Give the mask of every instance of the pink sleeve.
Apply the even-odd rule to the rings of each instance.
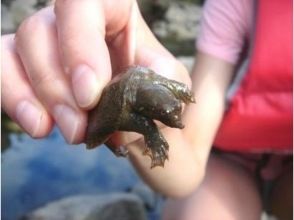
[[[253,12],[253,0],[206,0],[203,10],[203,13],[201,23],[201,29],[200,34],[197,40],[197,49],[201,51],[212,55],[225,60],[231,63],[236,63],[243,46],[245,37],[248,37],[249,30],[252,22]]]

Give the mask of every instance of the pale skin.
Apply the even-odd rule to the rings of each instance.
[[[198,186],[200,192],[197,198],[204,205],[210,204],[215,207],[216,212],[205,212],[205,215],[216,215],[206,219],[238,219],[245,219],[247,211],[251,211],[254,220],[259,218],[261,205],[256,188],[251,176],[240,167],[228,163],[222,159],[209,156],[214,137],[222,118],[225,106],[224,97],[233,74],[234,65],[205,53],[198,52],[191,79],[185,67],[171,55],[156,39],[145,23],[140,13],[136,2],[131,0],[118,1],[76,0],[57,0],[54,6],[43,9],[23,22],[15,34],[2,36],[1,100],[4,111],[30,135],[34,138],[43,138],[49,134],[54,124],[58,125],[67,143],[77,144],[82,142],[87,124],[87,111],[97,104],[102,90],[115,73],[125,66],[134,64],[146,66],[158,73],[191,86],[196,98],[197,103],[186,106],[183,116],[184,130],[163,127],[161,130],[170,145],[169,158],[164,167],[150,168],[150,158],[142,155],[144,144],[141,136],[124,132],[114,133],[108,144],[115,146],[125,145],[130,153],[130,159],[144,180],[155,190],[170,197],[181,198],[188,204],[193,200],[193,204],[198,204],[193,193]],[[177,219],[190,219],[197,214],[194,208],[186,212],[174,201],[168,204],[185,213]],[[227,182],[246,188],[246,192],[237,189],[233,195],[225,193],[231,189]],[[206,191],[222,192],[220,197],[211,198],[205,203],[207,196]],[[212,182],[223,182],[228,188],[218,188],[211,185]],[[224,167],[224,169],[219,168],[218,173],[226,173],[225,179],[220,175],[214,175],[216,167]],[[242,202],[238,207],[237,202],[246,200],[249,205],[245,210]],[[167,213],[164,219],[173,219]]]

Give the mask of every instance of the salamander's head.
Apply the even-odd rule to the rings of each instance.
[[[153,119],[160,121],[170,127],[180,128],[184,127],[181,121],[182,106],[180,100],[177,99],[172,92],[164,87],[159,86],[148,87],[150,88],[140,89],[141,95],[137,96],[136,105],[139,113]]]

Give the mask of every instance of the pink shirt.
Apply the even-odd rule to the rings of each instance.
[[[236,63],[243,46],[246,38],[248,39],[253,20],[253,8],[254,0],[206,0],[203,10],[203,13],[201,23],[201,29],[200,34],[197,40],[197,49],[201,51],[225,60],[231,63]]]

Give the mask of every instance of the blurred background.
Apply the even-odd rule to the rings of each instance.
[[[2,220],[9,220],[25,219],[36,220],[102,220],[106,219],[143,220],[147,219],[152,220],[160,219],[161,209],[165,198],[155,193],[141,181],[132,167],[126,159],[118,159],[103,146],[90,151],[86,150],[84,145],[71,146],[66,144],[58,129],[54,129],[48,138],[40,140],[33,140],[28,136],[2,112],[1,135],[2,194],[1,203]],[[144,17],[158,39],[176,56],[191,70],[195,51],[195,42],[199,29],[199,22],[203,0],[138,0],[139,4]],[[37,10],[48,5],[50,1],[44,0],[1,0],[1,28],[2,34],[13,33],[24,18],[32,14]]]

